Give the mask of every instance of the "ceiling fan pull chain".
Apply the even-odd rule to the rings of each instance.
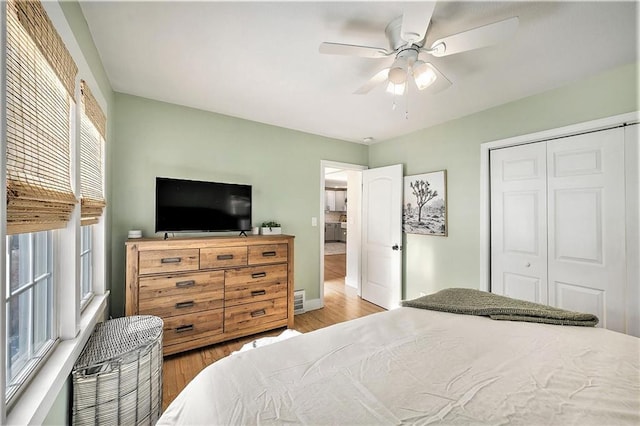
[[[409,96],[408,83],[409,81],[407,77],[407,90],[405,90],[405,119],[408,120],[409,118]]]

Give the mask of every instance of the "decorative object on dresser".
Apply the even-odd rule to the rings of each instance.
[[[281,226],[279,222],[275,221],[264,221],[261,226],[261,230],[260,230],[262,235],[277,235],[282,233]]]
[[[139,239],[126,241],[126,315],[155,315],[164,319],[164,356],[268,330],[284,327],[293,328],[294,317],[293,288],[294,237],[287,235],[252,236],[246,237],[212,237],[169,239]]]
[[[131,239],[138,238],[142,238],[142,231],[140,230],[130,230],[128,233],[128,238]]]

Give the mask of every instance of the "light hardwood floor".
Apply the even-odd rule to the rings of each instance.
[[[308,332],[341,322],[383,311],[384,309],[359,298],[356,293],[356,289],[344,285],[344,279],[346,268],[346,255],[331,255],[325,257],[325,279],[324,308],[312,311],[295,316],[295,329],[303,333]],[[244,344],[261,337],[278,335],[282,332],[283,328],[217,344],[164,358],[163,373],[163,410],[168,405],[195,375],[207,366],[241,348]]]
[[[331,282],[337,280],[342,280],[342,283],[344,283],[344,278],[346,275],[346,254],[336,254],[334,255],[327,255],[324,257],[325,261],[324,272],[324,276],[325,282]]]

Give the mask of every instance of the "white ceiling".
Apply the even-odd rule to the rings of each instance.
[[[441,93],[418,92],[415,87],[392,109],[393,97],[385,92],[383,85],[364,95],[353,95],[354,91],[379,70],[394,60],[325,55],[318,53],[319,43],[328,41],[388,48],[384,30],[389,21],[419,5],[415,3],[385,2],[252,2],[114,1],[80,0],[81,6],[114,91],[178,104],[319,135],[362,143],[364,138],[372,137],[375,143],[557,87],[638,60],[638,3],[634,1],[621,2],[438,2],[427,34],[427,46],[436,39],[514,16],[519,16],[520,24],[516,35],[499,45],[431,60],[454,84]]]

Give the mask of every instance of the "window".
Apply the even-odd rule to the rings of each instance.
[[[32,378],[34,371],[50,353],[58,337],[59,328],[54,287],[54,276],[60,272],[54,269],[53,254],[53,230],[66,228],[77,203],[72,187],[71,153],[77,67],[40,2],[10,0],[1,4],[6,12],[6,166],[4,171],[6,178],[6,221],[7,239],[6,283],[3,295],[5,300],[6,339],[4,343],[5,385],[5,402],[12,403],[21,386]]]
[[[6,101],[7,123],[6,148],[7,210],[7,234],[28,233],[65,227],[77,202],[71,187],[71,118],[74,106],[76,66],[39,2],[10,0],[6,2],[7,13],[6,74]]]
[[[106,127],[106,117],[85,81],[81,79],[81,123],[80,152],[80,186],[81,208],[81,225],[97,224],[106,204],[104,197],[104,181],[103,164],[104,138]]]
[[[80,267],[80,282],[81,304],[81,309],[83,309],[93,297],[93,267],[92,263],[93,257],[92,242],[92,225],[91,225],[81,227]]]
[[[52,231],[8,236],[6,244],[7,249],[6,310],[6,333],[7,337],[6,356],[6,379],[7,401],[12,398],[22,383],[49,351],[57,339],[54,306],[54,284],[52,266]]]
[[[92,248],[93,242],[93,233],[94,225],[98,223],[106,205],[104,197],[104,166],[103,162],[104,156],[104,136],[106,128],[106,117],[85,81],[81,79],[81,111],[80,162],[79,166],[80,176],[81,222],[81,234],[80,263],[81,271],[80,276],[81,308],[84,308],[93,296],[93,263],[94,253]]]
[[[0,130],[7,161],[0,162],[7,185],[4,195],[0,194],[0,218],[7,226],[0,228],[0,240],[6,239],[6,262],[0,262],[0,275],[6,278],[0,289],[0,316],[4,333],[0,346],[0,424],[32,424],[37,413],[57,395],[61,385],[67,381],[73,365],[67,361],[76,358],[89,337],[96,322],[103,318],[107,304],[105,273],[104,172],[106,118],[98,101],[90,91],[87,82],[78,78],[78,68],[49,17],[46,10],[57,11],[52,16],[59,26],[67,27],[57,2],[43,3],[37,0],[8,0],[0,3],[2,27],[0,37],[6,54],[0,56],[0,98],[6,100],[4,120],[0,123]],[[80,77],[91,78],[90,67],[79,53],[83,71]],[[66,31],[62,31],[68,41],[74,38]]]

